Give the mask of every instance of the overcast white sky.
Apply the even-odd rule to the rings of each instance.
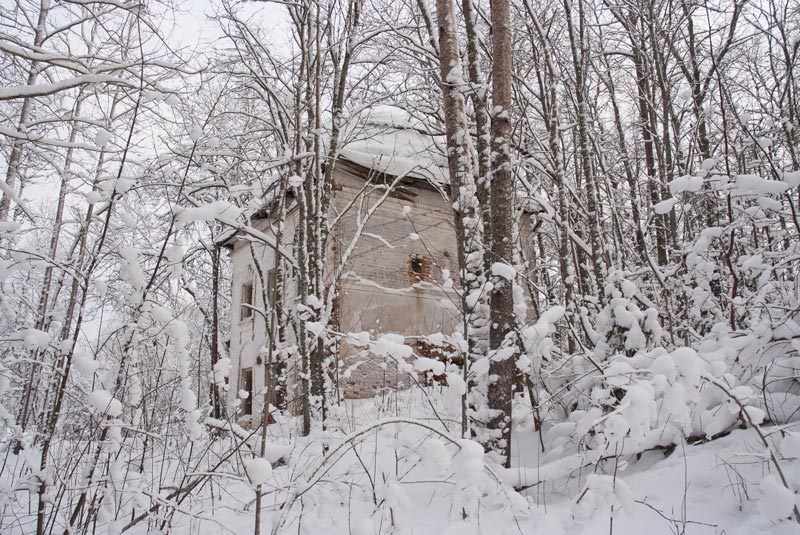
[[[176,30],[171,36],[176,44],[203,52],[210,52],[218,45],[217,40],[223,36],[216,22],[209,19],[222,11],[221,0],[189,0],[180,5],[179,12],[175,14],[175,22]],[[270,31],[270,37],[274,37],[276,45],[284,38],[282,28],[286,23],[286,7],[282,3],[263,1],[248,1],[239,3],[242,18],[251,20],[255,24]]]

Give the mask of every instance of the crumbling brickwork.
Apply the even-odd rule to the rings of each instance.
[[[445,279],[457,277],[456,243],[451,209],[444,195],[428,183],[405,184],[401,194],[389,196],[374,212],[367,222],[339,281],[334,330],[338,332],[367,332],[373,340],[389,332],[406,337],[406,344],[413,346],[419,338],[436,332],[451,333],[456,325],[455,297]],[[261,414],[264,399],[256,393],[263,391],[263,363],[258,363],[258,351],[267,344],[265,323],[259,314],[242,315],[242,284],[252,279],[253,307],[262,307],[260,281],[252,276],[253,262],[248,243],[233,241],[230,246],[233,266],[231,311],[241,317],[231,318],[231,397],[228,407],[232,409],[238,387],[237,380],[243,368],[253,368],[253,414]],[[366,186],[365,174],[359,174],[343,163],[334,172],[332,212],[341,215],[333,230],[326,268],[332,273],[350,247],[368,208],[373,206],[385,192],[384,188]],[[341,394],[347,398],[369,397],[398,388],[406,388],[412,381],[407,365],[400,365],[392,358],[373,354],[344,342],[339,344],[339,366]],[[273,265],[273,253],[270,248],[255,246],[262,265]],[[296,361],[288,365],[290,390],[298,388]],[[286,220],[287,239],[293,236],[296,214]],[[263,231],[270,234],[269,226],[264,222]],[[364,202],[353,202],[357,197]]]
[[[421,188],[412,190],[412,198],[389,197],[371,217],[349,263],[347,276],[340,283],[340,325],[344,332],[369,332],[374,339],[384,333],[394,333],[407,337],[406,344],[414,346],[419,337],[439,332],[451,333],[456,323],[456,313],[449,305],[453,297],[445,288],[445,274],[454,279],[457,273],[455,233],[449,203],[441,193],[430,188]],[[408,386],[411,380],[407,371],[398,371],[398,365],[392,358],[373,355],[363,355],[364,351],[344,344],[341,349],[342,367],[350,372],[341,383],[345,397],[368,397],[390,389]],[[340,185],[335,204],[346,205],[364,184],[356,177],[343,172],[337,178]],[[357,215],[343,218],[336,230],[337,247],[344,247],[356,231]]]

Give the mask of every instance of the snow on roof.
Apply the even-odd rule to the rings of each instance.
[[[446,140],[444,135],[430,133],[430,129],[402,109],[390,106],[377,106],[363,112],[355,117],[351,124],[345,127],[343,147],[340,151],[340,158],[370,169],[394,176],[407,176],[428,181],[437,186],[449,184],[447,161],[444,151]]]
[[[367,109],[353,117],[343,130],[343,144],[338,159],[351,162],[365,168],[389,175],[427,181],[444,194],[444,188],[449,186],[448,162],[445,154],[446,138],[444,134],[432,133],[430,128],[422,121],[413,117],[403,109],[393,106],[381,105]],[[271,188],[263,195],[261,208],[246,211],[251,218],[258,219],[269,213],[269,208],[277,197],[277,181],[273,181]],[[231,228],[220,235],[216,240],[217,245],[230,246],[231,240],[239,234],[239,229]]]

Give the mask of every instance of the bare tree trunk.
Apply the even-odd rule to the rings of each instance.
[[[18,139],[13,143],[11,152],[9,156],[3,195],[0,199],[0,221],[5,221],[8,217],[11,199],[14,194],[14,190],[19,173],[19,166],[21,161],[24,144],[24,140]],[[34,32],[34,38],[33,49],[36,50],[40,48],[45,38],[45,24],[50,8],[51,0],[41,0],[38,18]],[[29,118],[33,97],[28,96],[23,99],[18,122],[18,130],[23,130]],[[34,60],[31,64],[27,81],[27,86],[32,86],[36,83],[39,73],[39,63]]]
[[[566,309],[566,321],[572,324],[577,307],[575,301],[574,277],[570,273],[569,209],[566,191],[564,158],[563,157],[559,124],[558,97],[556,90],[556,71],[553,61],[553,47],[530,5],[529,1],[525,0],[524,5],[542,45],[541,56],[545,67],[536,71],[543,120],[548,133],[548,141],[550,172],[557,189],[557,205],[558,209],[557,236],[559,271],[564,289],[563,302]],[[570,352],[575,350],[575,340],[571,333],[567,333],[567,345]]]
[[[219,350],[219,300],[218,296],[219,292],[220,270],[220,247],[214,246],[210,251],[212,268],[211,309],[211,331],[210,356],[212,372],[212,377],[216,377],[213,372],[220,359]],[[224,397],[221,388],[222,387],[212,380],[211,392],[212,416],[217,419],[222,418],[225,413],[225,408]]]
[[[77,122],[81,110],[82,98],[79,96],[72,114],[72,126],[69,139],[70,146],[67,150],[63,170],[52,233],[49,246],[49,256],[54,262],[57,254],[63,220],[63,214],[71,170],[73,164],[74,150],[72,146],[76,140],[78,131]],[[40,365],[39,360],[42,356],[40,351],[36,351],[30,364],[30,369],[24,390],[22,406],[18,421],[23,431],[26,429],[29,418],[36,386],[40,381],[41,377],[37,377]],[[45,269],[43,285],[37,309],[37,319],[35,325],[36,330],[45,330],[49,323],[48,318],[48,313],[53,275],[53,264],[49,263]]]
[[[650,202],[654,205],[661,201],[658,183],[654,145],[654,134],[651,123],[650,103],[652,98],[652,93],[649,81],[651,77],[650,73],[645,71],[642,47],[637,43],[637,39],[631,34],[634,61],[637,83],[639,117],[645,154],[645,164],[647,172],[647,185],[650,196]],[[656,245],[658,264],[663,266],[667,264],[666,237],[663,221],[665,216],[657,213],[655,217],[656,237]]]
[[[583,0],[578,0],[578,28],[576,29],[572,19],[572,5],[570,0],[563,0],[565,10],[567,26],[575,75],[575,96],[577,109],[578,137],[578,144],[580,155],[580,166],[585,182],[584,187],[586,192],[588,227],[591,246],[591,258],[592,272],[594,276],[594,288],[599,296],[604,286],[603,248],[600,231],[600,214],[594,170],[590,153],[590,144],[588,128],[588,112],[586,98],[586,80],[589,50],[585,33],[586,25]]]
[[[490,197],[491,146],[490,125],[487,102],[486,81],[481,71],[479,51],[481,48],[476,26],[478,14],[474,0],[462,0],[462,7],[465,24],[466,34],[468,77],[471,88],[469,95],[472,102],[475,118],[477,163],[476,186],[476,193],[480,207],[484,241],[491,236],[490,224],[491,220]],[[484,254],[485,270],[492,264],[490,255]]]
[[[484,280],[483,272],[482,235],[473,179],[473,167],[465,105],[464,86],[453,0],[437,0],[436,8],[438,29],[440,72],[445,116],[450,187],[450,198],[453,205],[460,279],[462,287],[461,300],[463,328],[468,345],[464,361],[464,373],[467,377],[470,361],[486,355],[485,320],[482,316],[483,300],[472,300],[471,296],[476,292],[480,293]],[[462,398],[462,436],[468,432],[467,406],[468,392]],[[482,403],[486,400],[473,400],[473,403]]]
[[[629,197],[631,208],[631,214],[632,222],[635,228],[636,243],[640,257],[644,259],[646,252],[646,245],[641,226],[641,218],[639,208],[639,190],[637,181],[631,164],[631,160],[627,148],[627,144],[625,132],[619,107],[616,96],[615,87],[612,76],[604,77],[604,80],[608,88],[610,101],[614,114],[614,120],[618,141],[620,153],[629,190]]]
[[[703,107],[707,97],[710,84],[714,77],[716,69],[730,49],[736,35],[736,30],[738,22],[744,3],[740,2],[734,2],[732,15],[729,23],[727,36],[715,57],[712,57],[711,67],[707,73],[702,73],[698,55],[699,49],[694,22],[693,10],[697,7],[684,1],[680,3],[686,20],[686,29],[688,53],[688,61],[681,56],[674,46],[669,47],[678,62],[691,89],[692,97],[692,111],[695,118],[696,130],[695,137],[699,154],[703,160],[711,158],[711,142],[709,138],[709,129],[706,117],[706,113]],[[706,226],[715,226],[719,224],[720,216],[715,195],[708,184],[704,184],[705,193],[703,208]],[[711,286],[717,296],[721,290],[716,282]],[[714,56],[713,47],[710,54]]]
[[[273,399],[275,390],[273,371],[278,340],[276,337],[279,319],[279,311],[277,304],[283,297],[279,292],[281,285],[277,284],[277,274],[283,259],[276,250],[274,256],[273,271],[276,275],[276,284],[269,285],[269,276],[265,279],[261,265],[254,253],[252,256],[262,282],[262,300],[264,304],[266,314],[265,321],[267,329],[267,357],[263,367],[264,398],[262,407],[259,457],[265,458],[267,443],[267,434],[270,418],[270,403]],[[286,204],[286,191],[289,177],[283,176],[278,189],[279,201],[279,217],[275,239],[276,247],[280,248],[282,242],[285,225]],[[261,535],[261,515],[263,491],[263,485],[259,484],[256,489],[256,495],[254,517],[254,535]]]
[[[491,0],[491,8],[493,60],[492,65],[492,77],[493,83],[491,124],[492,128],[491,225],[491,252],[493,262],[513,265],[514,259],[513,215],[514,181],[510,158],[511,136],[512,34],[508,0]],[[513,281],[496,275],[493,279],[494,287],[490,296],[490,365],[489,369],[488,402],[492,414],[488,426],[491,435],[487,446],[495,454],[500,464],[510,468],[511,456],[511,417],[515,368],[515,351],[511,349],[514,342]]]
[[[654,3],[650,2],[648,6],[648,30],[650,41],[650,46],[653,51],[653,64],[659,89],[662,106],[661,114],[662,118],[661,152],[663,157],[660,193],[662,200],[672,197],[666,185],[674,179],[676,158],[673,154],[673,145],[670,125],[675,122],[675,117],[672,88],[670,83],[665,53],[658,41],[655,25],[656,16],[654,10]],[[665,225],[667,237],[667,243],[674,248],[677,244],[677,225],[676,214],[673,209],[664,218],[663,224]],[[675,135],[675,143],[679,148],[679,137]]]

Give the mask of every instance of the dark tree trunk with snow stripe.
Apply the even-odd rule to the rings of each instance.
[[[493,57],[492,72],[493,84],[491,126],[492,136],[491,231],[491,253],[493,262],[513,264],[513,177],[510,158],[511,128],[512,44],[508,0],[492,0],[491,8]],[[513,342],[513,281],[494,276],[494,288],[490,297],[490,382],[488,390],[488,404],[493,413],[488,426],[494,435],[489,448],[498,455],[498,460],[507,467],[510,466],[511,434],[511,413],[515,364],[512,356],[496,360],[498,350]]]

